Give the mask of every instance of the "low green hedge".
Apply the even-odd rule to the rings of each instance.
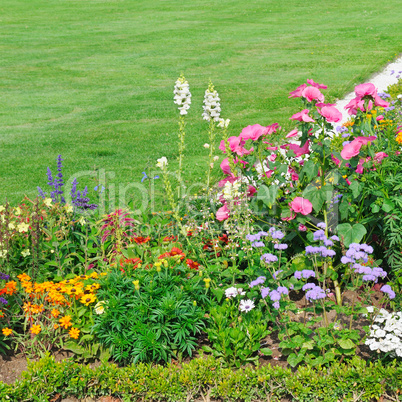
[[[89,397],[93,398],[110,395],[118,397],[123,401],[149,400],[154,401],[189,401],[199,398],[204,400],[217,399],[224,401],[280,401],[282,397],[297,401],[365,401],[378,400],[383,397],[389,400],[397,401],[402,400],[399,394],[402,383],[402,364],[395,361],[389,365],[385,366],[379,362],[374,364],[366,362],[356,357],[347,363],[334,364],[329,368],[300,367],[296,373],[284,368],[267,366],[248,367],[237,370],[222,367],[218,359],[201,357],[179,367],[173,364],[165,366],[154,366],[140,363],[129,367],[119,368],[115,365],[107,363],[93,369],[87,366],[68,361],[56,363],[53,357],[46,357],[37,362],[30,362],[27,371],[13,384],[0,383],[0,401],[48,401],[58,393],[62,397],[73,396],[79,398]]]

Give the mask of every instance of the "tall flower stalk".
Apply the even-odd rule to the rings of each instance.
[[[189,85],[185,78],[183,74],[175,81],[174,96],[174,103],[178,105],[178,108],[180,112],[179,123],[179,131],[178,135],[179,141],[178,145],[179,149],[179,154],[178,159],[179,165],[177,173],[177,179],[179,183],[178,190],[178,197],[180,200],[181,192],[180,194],[181,185],[182,169],[184,154],[185,145],[184,141],[185,137],[185,116],[189,112],[187,112],[190,107],[191,101],[191,94],[189,89]]]
[[[204,111],[202,115],[203,119],[209,122],[208,136],[209,140],[209,161],[208,168],[206,176],[206,183],[207,193],[209,196],[210,190],[210,179],[212,170],[214,165],[215,137],[215,125],[214,123],[219,121],[220,114],[221,110],[220,103],[220,99],[218,94],[214,87],[213,83],[210,81],[208,88],[205,92],[203,109]]]

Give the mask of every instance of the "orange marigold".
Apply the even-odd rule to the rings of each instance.
[[[74,328],[74,327],[70,329],[69,334],[71,338],[78,339],[80,332],[81,331],[77,328]]]
[[[3,328],[2,331],[2,332],[4,336],[8,336],[12,334],[13,330],[9,328],[5,327],[7,328]]]
[[[30,281],[31,279],[31,277],[24,273],[17,276],[17,277],[21,282],[26,281]]]
[[[56,309],[52,309],[51,313],[54,318],[56,318],[60,315],[60,311]]]
[[[41,326],[39,325],[32,325],[31,329],[30,330],[32,334],[36,334],[36,335],[40,333],[41,331]]]
[[[14,281],[10,281],[5,284],[6,293],[7,295],[11,295],[16,292],[16,287],[17,283]]]
[[[68,327],[72,326],[71,320],[71,316],[67,315],[59,319],[59,321],[60,325],[64,327],[66,329],[68,329]]]

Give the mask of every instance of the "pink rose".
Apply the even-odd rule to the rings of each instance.
[[[375,154],[374,159],[375,161],[379,163],[385,158],[389,156],[389,155],[384,152],[379,152]]]
[[[307,86],[306,84],[302,84],[302,85],[298,87],[295,91],[291,92],[290,93],[289,98],[294,98],[301,97],[303,91]]]
[[[362,98],[365,96],[370,96],[374,97],[377,93],[377,90],[373,83],[365,83],[363,84],[357,85],[355,88],[355,92],[358,97]]]
[[[293,115],[290,119],[295,120],[302,122],[315,122],[309,115],[308,117],[309,110],[307,109],[305,109],[300,112]]]
[[[325,101],[324,100],[324,96],[317,87],[306,87],[302,92],[302,97],[304,97],[308,102],[312,102],[314,100],[318,100],[321,102]]]
[[[217,210],[216,215],[217,220],[222,221],[223,221],[229,218],[229,209],[228,209],[226,204],[225,203],[222,207]]]
[[[307,83],[319,89],[327,89],[327,86],[323,84],[320,84],[316,83],[311,79],[307,79]]]
[[[307,231],[307,227],[305,225],[301,224],[299,224],[298,230],[302,232],[303,232]]]
[[[303,215],[307,215],[311,213],[312,211],[312,206],[311,202],[307,199],[301,197],[297,197],[289,204],[291,209],[292,210],[297,213],[301,213]]]
[[[298,131],[299,130],[295,129],[291,131],[286,135],[285,139],[286,138],[289,138],[294,137],[298,135]]]
[[[335,108],[336,107],[329,106],[325,106],[318,110],[318,112],[329,122],[340,122],[342,119],[342,113]]]
[[[292,150],[295,154],[296,157],[302,156],[302,155],[311,153],[310,152],[309,149],[309,140],[307,140],[303,146],[304,147],[301,147],[296,144],[286,144],[281,146],[282,149],[287,149]]]
[[[221,162],[220,166],[223,172],[224,173],[228,175],[233,175],[231,171],[228,158],[226,158]]]
[[[243,129],[239,137],[245,140],[252,139],[250,140],[255,141],[257,140],[263,135],[267,134],[267,128],[257,124],[254,125],[250,125],[244,128]]]
[[[348,160],[359,154],[361,148],[363,144],[362,142],[355,139],[356,140],[354,140],[348,144],[346,144],[341,152],[341,156],[344,160]]]
[[[342,162],[332,154],[331,153],[331,158],[334,163],[337,167],[340,167]]]

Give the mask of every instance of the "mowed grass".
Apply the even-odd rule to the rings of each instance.
[[[118,196],[119,188],[140,181],[146,165],[154,166],[157,158],[167,156],[173,170],[177,164],[177,110],[172,100],[174,81],[182,71],[190,83],[193,102],[188,116],[185,176],[187,183],[204,180],[207,150],[202,146],[207,140],[207,124],[201,119],[203,94],[211,78],[222,99],[222,117],[231,118],[231,135],[238,135],[243,127],[257,123],[266,125],[276,122],[290,128],[289,118],[298,108],[298,101],[288,99],[288,92],[310,78],[329,86],[329,99],[341,97],[401,52],[401,0],[390,0],[386,2],[338,0],[334,2],[295,0],[260,0],[245,2],[237,0],[206,1],[148,0],[1,0],[0,5],[0,200],[20,201],[25,194],[35,198],[38,185],[46,188],[46,169],[49,165],[54,172],[57,154],[63,154],[66,178],[79,176],[79,183],[95,185],[96,177],[90,180],[87,173],[105,170],[107,183]],[[132,197],[138,196],[138,190],[132,189]]]

